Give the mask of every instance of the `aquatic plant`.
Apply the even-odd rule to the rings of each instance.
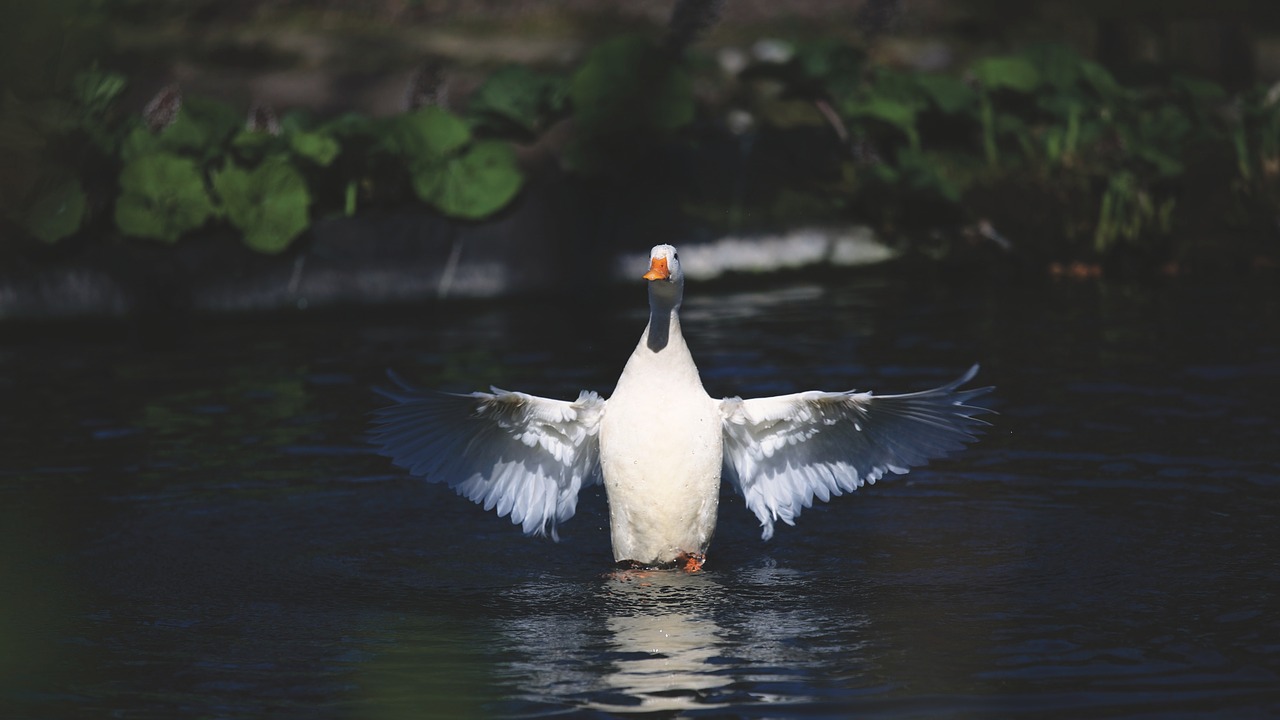
[[[508,203],[522,186],[522,175],[516,167],[514,154],[508,144],[495,140],[475,140],[467,122],[443,109],[429,106],[394,119],[389,137],[390,149],[406,162],[417,197],[450,216],[468,219],[479,219],[490,215]]]
[[[280,253],[307,229],[318,213],[338,211],[353,214],[361,203],[360,188],[368,189],[363,200],[375,203],[401,198],[394,186],[404,182],[419,200],[454,218],[479,219],[493,214],[512,199],[524,182],[506,142],[474,138],[468,122],[436,106],[388,119],[348,116],[320,124],[298,112],[261,127],[247,126],[240,113],[228,104],[167,88],[152,104],[153,116],[109,119],[105,110],[119,94],[124,82],[119,76],[99,73],[80,82],[76,125],[41,128],[49,143],[69,137],[104,156],[95,168],[110,178],[94,178],[96,191],[112,193],[113,224],[124,235],[172,243],[214,221],[225,219],[252,249],[267,253]],[[74,235],[89,221],[89,200],[84,182],[68,167],[51,174],[23,194],[28,200],[16,219],[34,237],[49,243]]]
[[[127,160],[119,176],[120,192],[115,204],[115,220],[122,232],[136,237],[155,239],[171,243],[176,242],[185,234],[198,228],[218,213],[219,208],[207,190],[202,170],[193,159],[166,152],[140,154]]]
[[[839,114],[831,129],[848,150],[843,182],[809,190],[839,198],[852,215],[907,238],[933,234],[941,226],[969,223],[1023,228],[1015,237],[1023,249],[1043,255],[1106,258],[1123,248],[1156,257],[1173,251],[1169,243],[1190,200],[1214,207],[1223,188],[1233,187],[1238,218],[1258,229],[1269,227],[1278,215],[1277,169],[1277,95],[1258,89],[1234,99],[1215,83],[1175,74],[1162,81],[1127,87],[1102,66],[1059,44],[1035,45],[1013,54],[977,58],[962,73],[898,71],[858,60],[857,50],[824,41],[798,48],[784,63],[762,62],[742,73],[747,79],[766,75],[787,85],[781,96],[827,102]],[[1217,169],[1230,152],[1239,177],[1206,181],[1194,169]],[[1028,210],[1032,206],[1052,209],[1047,215]],[[1057,218],[1057,227],[1044,227],[1047,217]]]
[[[701,218],[740,223],[748,206],[753,223],[865,220],[906,245],[922,246],[920,238],[960,237],[962,227],[995,227],[1018,248],[1054,260],[1099,260],[1137,253],[1156,259],[1176,253],[1189,219],[1207,207],[1249,232],[1271,229],[1280,215],[1280,90],[1260,87],[1233,95],[1211,81],[1173,74],[1131,85],[1064,45],[1044,44],[980,58],[949,71],[913,72],[878,65],[858,46],[830,38],[774,43],[732,78],[690,44],[715,22],[722,4],[713,0],[679,3],[666,39],[627,34],[597,44],[574,66],[550,71],[511,63],[487,75],[457,114],[428,99],[401,115],[381,119],[353,113],[329,119],[256,105],[248,114],[228,104],[166,88],[142,118],[119,110],[127,78],[86,61],[43,95],[27,90],[0,98],[0,145],[13,160],[0,170],[3,220],[42,244],[107,232],[171,243],[203,230],[235,230],[248,247],[264,253],[283,252],[322,216],[417,205],[460,220],[484,220],[507,208],[525,184],[512,143],[535,143],[553,127],[570,129],[568,144],[549,143],[562,168],[634,195],[643,184]],[[695,167],[713,154],[708,130],[729,114],[750,122],[733,131],[737,153],[726,171]]]
[[[556,119],[564,114],[567,104],[568,80],[561,76],[537,71],[523,65],[509,64],[498,69],[479,86],[469,100],[466,115],[472,126],[479,130],[524,140],[533,140]]]
[[[1280,82],[1268,88],[1256,88],[1241,97],[1229,117],[1229,135],[1234,154],[1236,176],[1231,184],[1233,195],[1233,215],[1237,222],[1244,224],[1275,223],[1280,216]]]
[[[229,161],[223,169],[212,173],[212,185],[223,205],[228,221],[242,233],[245,244],[255,250],[266,253],[279,253],[309,225],[309,208],[311,196],[303,176],[284,155],[277,154],[269,157],[253,169],[245,169]]]

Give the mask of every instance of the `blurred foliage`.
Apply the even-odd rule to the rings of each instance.
[[[624,36],[603,43],[593,49],[573,75],[568,92],[575,122],[575,137],[565,152],[565,162],[571,169],[592,174],[624,172],[670,134],[692,122],[695,110],[691,79],[679,59],[649,39],[638,36]]]
[[[51,243],[71,235],[78,231],[83,223],[86,211],[87,198],[80,179],[72,177],[64,177],[47,185],[34,195],[31,206],[22,218],[22,222],[37,239],[47,243]]]
[[[135,156],[126,162],[120,174],[120,193],[116,201],[115,214],[117,225],[125,234],[173,243],[189,232],[198,228],[217,213],[218,209],[208,192],[200,168],[193,159],[166,152],[155,152]]]
[[[1232,214],[1237,222],[1254,225],[1272,223],[1280,216],[1280,83],[1268,89],[1258,88],[1240,98],[1235,105],[1235,118],[1229,129],[1237,174],[1232,184],[1235,201]]]
[[[242,124],[242,118],[229,105],[201,97],[187,97],[180,100],[181,105],[173,121],[155,132],[139,122],[134,121],[120,151],[121,158],[126,161],[150,154],[165,152],[188,156],[202,164],[216,159],[224,153],[226,145]]]
[[[556,72],[514,64],[496,68],[474,89],[460,114],[431,105],[385,119],[351,114],[328,118],[256,107],[249,112],[220,101],[175,92],[155,117],[124,113],[120,106],[130,80],[104,65],[105,4],[97,0],[56,0],[7,7],[0,16],[0,70],[9,83],[0,99],[0,218],[23,237],[47,245],[70,237],[118,234],[173,243],[192,233],[232,229],[255,251],[284,252],[318,217],[418,205],[464,221],[490,218],[512,202],[526,182],[512,145],[537,144],[555,127],[570,127],[567,144],[549,143],[561,167],[580,176],[656,186],[702,217],[798,222],[850,219],[869,222],[904,241],[988,221],[1049,257],[1099,260],[1137,250],[1155,256],[1177,254],[1177,237],[1196,213],[1214,212],[1245,234],[1273,233],[1280,213],[1280,89],[1261,87],[1234,94],[1207,80],[1169,73],[1132,86],[1065,46],[1040,43],[1012,53],[980,57],[953,72],[913,72],[881,66],[859,47],[831,38],[771,43],[769,51],[728,72],[686,47],[679,52],[646,36],[626,35],[600,42],[573,67]],[[730,162],[704,151],[709,128],[729,136],[715,119],[736,111],[748,121],[732,131],[741,154]],[[697,163],[708,158],[728,167],[716,192]],[[128,6],[151,14],[160,4],[147,0]]]
[[[1174,252],[1168,241],[1178,228],[1183,207],[1211,208],[1224,190],[1231,192],[1235,222],[1247,232],[1271,233],[1280,214],[1277,155],[1280,138],[1280,90],[1260,88],[1235,98],[1207,80],[1175,75],[1141,87],[1125,87],[1105,68],[1058,44],[1035,45],[1015,54],[978,58],[960,74],[903,72],[869,64],[853,49],[826,41],[798,47],[787,60],[748,67],[741,77],[781,79],[786,87],[779,97],[828,102],[839,116],[831,122],[837,134],[847,134],[843,179],[819,190],[842,200],[851,214],[893,232],[921,236],[946,225],[981,220],[1025,226],[1039,224],[1035,241],[1046,254],[1101,258],[1137,249],[1157,256]],[[1197,170],[1235,166],[1236,177],[1203,177]],[[1038,207],[1052,207],[1059,227],[1045,227],[1046,218],[1035,214]]]
[[[500,137],[517,128],[528,134],[541,130],[540,115],[563,107],[564,82],[548,76],[530,86],[528,71],[509,71],[490,86],[476,120],[467,121],[440,108],[427,108],[392,119],[352,115],[320,121],[304,113],[287,113],[277,122],[272,108],[255,108],[248,114],[223,101],[184,94],[175,85],[160,92],[141,116],[119,110],[128,79],[98,65],[108,28],[103,3],[92,0],[54,0],[48,3],[8,4],[0,14],[0,72],[7,83],[0,101],[0,148],[7,160],[0,167],[0,220],[20,232],[6,234],[51,243],[79,234],[127,236],[173,243],[204,228],[234,227],[248,247],[268,254],[284,251],[317,217],[419,201],[453,218],[480,219],[496,213],[516,196],[524,181],[511,148],[500,139],[472,137],[471,122]],[[489,128],[498,119],[507,125]]]
[[[53,149],[78,144],[80,153],[96,153],[94,187],[114,200],[114,225],[123,235],[172,243],[214,221],[224,220],[239,232],[248,247],[264,253],[280,253],[308,228],[316,214],[356,212],[360,205],[394,205],[406,199],[399,186],[410,187],[417,199],[447,215],[467,219],[487,218],[510,202],[522,187],[523,177],[507,142],[474,139],[469,122],[441,108],[429,107],[391,119],[351,115],[320,123],[302,113],[288,114],[275,127],[251,128],[231,105],[207,98],[177,96],[170,101],[178,108],[171,121],[153,130],[142,116],[106,117],[102,108],[109,107],[123,84],[121,76],[93,71],[77,76],[79,122],[68,127],[37,119],[24,123],[23,108],[0,116],[23,131],[20,144],[33,154],[30,164],[38,167]],[[24,202],[5,203],[8,216],[34,237],[49,243],[73,235],[90,222],[85,185],[72,167],[53,164],[14,196]]]
[[[40,3],[5,3],[0,13],[0,157],[0,219],[25,229],[29,235],[43,242],[54,242],[77,232],[91,208],[82,172],[99,164],[101,151],[113,141],[101,128],[109,120],[115,101],[127,86],[123,76],[102,70],[94,60],[103,49],[105,18],[98,3],[91,0],[51,0]]]
[[[304,177],[291,163],[287,156],[276,153],[251,170],[230,163],[213,175],[213,187],[223,203],[228,220],[243,233],[244,241],[251,249],[266,253],[282,252],[294,238],[306,229],[309,224],[308,213],[311,197]]]
[[[520,188],[523,179],[515,164],[515,156],[507,144],[491,140],[474,142],[470,127],[465,121],[440,108],[429,106],[397,118],[388,140],[393,153],[407,160],[414,190],[420,199],[450,216],[468,219],[480,219],[492,214],[508,203]]]
[[[565,113],[567,103],[568,83],[566,78],[546,73],[541,73],[522,65],[508,65],[498,69],[484,81],[472,96],[468,104],[468,115],[476,128],[501,135],[507,135],[531,141],[547,128],[552,121]]]

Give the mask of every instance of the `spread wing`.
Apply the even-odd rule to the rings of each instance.
[[[550,535],[558,540],[556,525],[574,516],[580,488],[598,479],[598,422],[606,402],[593,392],[583,392],[573,403],[491,388],[492,393],[451,394],[415,389],[398,376],[388,372],[398,389],[374,389],[395,404],[376,410],[371,441],[397,465],[432,482],[445,482],[460,495],[521,525],[525,535]]]
[[[985,422],[973,416],[987,410],[966,403],[992,388],[960,390],[978,371],[976,364],[964,376],[942,387],[910,394],[875,396],[868,392],[830,392],[814,391],[756,399],[727,398],[721,401],[726,472],[762,525],[764,540],[772,537],[774,520],[791,524],[816,497],[824,501],[877,480],[887,472],[906,473],[910,468],[964,447]]]

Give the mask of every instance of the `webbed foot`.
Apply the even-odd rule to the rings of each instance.
[[[694,573],[701,570],[705,562],[706,557],[704,553],[690,553],[682,551],[676,555],[676,563],[679,568],[687,573]]]

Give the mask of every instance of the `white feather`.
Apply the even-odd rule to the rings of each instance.
[[[729,476],[761,523],[765,540],[771,537],[775,520],[793,524],[803,507],[811,507],[814,497],[824,501],[879,479],[885,472],[906,473],[908,468],[961,448],[984,422],[973,416],[985,410],[965,403],[990,389],[958,390],[976,374],[976,365],[958,380],[936,389],[904,395],[874,396],[870,393],[809,391],[790,395],[744,400],[730,397],[720,404],[725,433],[724,458]]]
[[[399,465],[431,481],[447,483],[461,495],[521,525],[526,534],[557,536],[556,526],[574,515],[579,489],[592,481],[598,462],[597,428],[605,403],[596,393],[583,393],[573,403],[493,388],[493,393],[449,394],[418,390],[392,374],[400,389],[379,391],[396,404],[375,411],[379,423],[371,435],[381,452]]]

